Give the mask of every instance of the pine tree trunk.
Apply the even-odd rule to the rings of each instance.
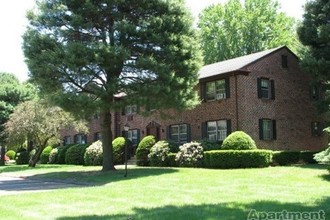
[[[103,166],[102,171],[116,170],[114,166],[113,154],[112,139],[112,134],[111,125],[112,123],[110,110],[106,109],[101,112],[101,124],[102,138],[103,158]]]

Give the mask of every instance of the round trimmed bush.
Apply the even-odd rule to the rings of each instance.
[[[58,148],[53,148],[50,153],[49,156],[49,164],[57,164],[58,162]]]
[[[102,165],[103,159],[103,155],[102,142],[100,141],[96,141],[87,148],[86,149],[84,156],[84,164],[88,166],[95,166]]]
[[[6,152],[6,156],[9,157],[10,160],[14,160],[15,158],[16,152],[14,150],[10,150]]]
[[[84,163],[84,156],[86,149],[89,146],[84,144],[83,144],[80,144],[72,146],[66,151],[65,158],[65,163],[68,164],[79,165],[83,165]]]
[[[154,144],[150,150],[150,154],[149,152],[148,156],[150,163],[151,166],[167,166],[168,164],[167,158],[170,151],[169,143],[166,141],[158,141],[155,145]]]
[[[228,150],[250,150],[257,149],[255,142],[249,135],[242,131],[236,131],[232,133],[227,137],[226,137],[222,144],[221,149]]]
[[[53,148],[51,147],[53,146],[48,146],[46,147],[45,147],[40,156],[40,163],[43,164],[47,164],[49,161],[49,156]]]
[[[149,135],[149,136],[144,137],[139,144],[137,149],[136,151],[137,165],[142,166],[148,166],[149,164],[148,155],[150,152],[150,150],[152,147],[156,142],[155,138],[153,135]]]
[[[18,154],[17,152],[15,157],[16,163],[18,165],[28,164],[29,162],[30,157],[29,152],[25,150],[26,151],[19,151]]]
[[[70,145],[66,145],[64,146],[58,147],[58,151],[57,164],[63,164],[67,163],[65,161],[66,153],[69,148],[76,145],[72,144],[68,144]]]
[[[203,148],[200,143],[196,142],[189,142],[191,143],[182,144],[184,145],[180,146],[180,151],[176,154],[176,158],[175,159],[179,164],[180,166],[187,167],[199,167],[202,165],[203,153]]]
[[[125,159],[125,146],[126,142],[124,137],[117,137],[112,141],[113,149],[113,154],[114,164],[123,164]]]

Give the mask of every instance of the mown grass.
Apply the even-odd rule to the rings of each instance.
[[[10,166],[0,169],[0,175],[21,176],[29,176],[29,178],[41,178],[52,179],[83,183],[82,186],[62,189],[0,196],[0,219],[56,219],[60,220],[97,219],[144,219],[192,219],[217,219],[232,220],[247,219],[248,213],[253,209],[261,212],[285,210],[299,212],[307,212],[324,210],[328,219],[330,215],[330,193],[329,174],[324,165],[308,165],[284,167],[272,167],[261,169],[246,169],[224,170],[177,168],[143,168],[130,166],[127,178],[123,177],[123,166],[118,166],[118,171],[112,172],[100,172],[100,167],[64,166],[51,166],[43,165],[36,169],[30,169],[20,166]]]

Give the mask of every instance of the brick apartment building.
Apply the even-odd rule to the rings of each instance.
[[[114,112],[112,116],[114,137],[122,136],[123,126],[127,123],[129,127],[128,136],[136,145],[145,135],[154,135],[158,140],[167,139],[180,143],[204,139],[220,142],[233,131],[241,130],[246,132],[256,141],[258,148],[285,150],[317,150],[322,149],[326,146],[327,138],[322,132],[324,120],[317,112],[313,104],[320,96],[318,87],[310,87],[310,76],[302,72],[299,67],[299,60],[295,54],[284,46],[204,66],[199,72],[199,83],[197,87],[202,102],[195,109],[182,112],[172,111],[168,113],[173,117],[163,120],[156,111],[151,112],[150,116],[144,117],[137,113],[137,107],[133,105],[128,106],[121,112]],[[65,131],[63,135],[65,144],[72,143],[90,143],[101,138],[99,120],[97,116],[90,120],[90,130],[88,135],[77,134],[73,131]]]

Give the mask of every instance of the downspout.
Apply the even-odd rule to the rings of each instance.
[[[238,105],[238,85],[237,74],[235,74],[235,96],[236,112],[236,129],[238,132],[239,128],[239,114],[238,110],[239,112]]]

